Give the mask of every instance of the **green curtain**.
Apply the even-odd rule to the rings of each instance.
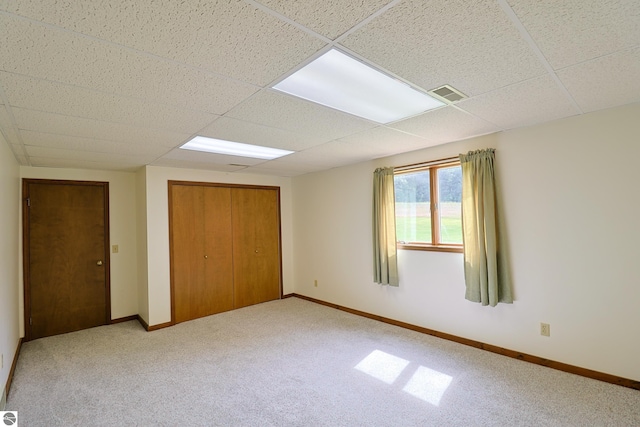
[[[485,305],[495,306],[499,303],[513,303],[513,298],[507,268],[506,252],[503,244],[499,244],[505,233],[500,231],[501,225],[498,219],[494,165],[495,149],[476,150],[460,156],[462,171],[462,215],[466,293],[465,299]]]
[[[379,284],[395,286],[399,285],[397,261],[395,215],[394,168],[379,168],[374,171],[373,194],[373,239],[374,261],[374,281]]]

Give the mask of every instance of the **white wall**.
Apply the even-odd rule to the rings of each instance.
[[[89,170],[26,167],[20,167],[21,178],[77,180],[109,182],[110,238],[110,245],[119,245],[119,252],[110,254],[111,267],[110,271],[111,285],[111,318],[115,319],[138,314],[138,287],[136,225],[136,178],[135,173]],[[20,304],[21,334],[24,335],[23,314],[24,305],[22,269],[20,269]],[[23,258],[20,254],[20,266]],[[23,243],[20,239],[20,249]]]
[[[137,269],[138,273],[137,284],[138,289],[137,293],[138,309],[137,313],[148,325],[149,319],[148,277],[147,265],[148,261],[147,254],[147,220],[146,185],[146,167],[136,172],[136,213],[137,219],[136,223],[137,259]]]
[[[168,221],[168,180],[175,180],[242,184],[276,186],[280,187],[281,209],[281,220],[283,283],[283,290],[285,294],[293,292],[293,261],[291,203],[291,179],[287,178],[258,175],[216,172],[197,170],[157,167],[148,166],[146,170],[147,236],[147,252],[149,315],[148,322],[150,326],[166,323],[171,321],[169,238]]]
[[[558,121],[543,125],[476,138],[375,161],[294,178],[292,183],[293,197],[295,265],[295,292],[348,307],[545,358],[640,381],[640,342],[637,338],[637,329],[640,324],[640,283],[637,272],[637,243],[640,238],[640,169],[635,163],[640,156],[640,105],[636,104]],[[454,156],[471,149],[496,147],[497,174],[504,208],[515,298],[514,304],[486,307],[464,300],[462,254],[409,251],[399,251],[400,288],[385,287],[373,284],[371,231],[372,173],[376,167],[402,165]],[[542,337],[539,333],[540,321],[551,324],[551,337]]]
[[[19,257],[19,220],[18,211],[20,202],[19,165],[1,133],[0,135],[0,193],[3,199],[0,205],[0,351],[3,361],[0,371],[0,397],[4,390],[20,336],[19,322],[18,295]]]

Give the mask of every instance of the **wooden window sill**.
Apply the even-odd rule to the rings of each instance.
[[[444,252],[463,253],[463,247],[458,245],[436,245],[438,246],[431,245],[421,244],[397,243],[397,249],[402,250],[410,250],[427,251]]]

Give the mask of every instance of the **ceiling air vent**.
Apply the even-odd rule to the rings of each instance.
[[[428,93],[435,96],[440,99],[449,103],[457,102],[462,99],[466,98],[466,95],[452,87],[448,85],[445,85],[430,91]]]

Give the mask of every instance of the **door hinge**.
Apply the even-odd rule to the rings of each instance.
[[[32,319],[30,316],[29,323],[31,326],[32,324]]]
[[[30,207],[31,205],[30,198],[28,198],[26,199],[27,203],[27,207]]]

